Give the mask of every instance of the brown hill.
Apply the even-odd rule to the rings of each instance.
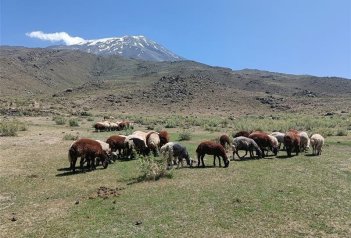
[[[271,113],[275,111],[299,112],[308,110],[318,113],[330,111],[351,111],[351,106],[348,102],[351,98],[351,80],[333,77],[316,77],[305,75],[299,76],[255,70],[244,70],[234,71],[228,68],[214,67],[191,61],[163,62],[152,62],[121,58],[117,56],[102,57],[77,51],[61,50],[6,47],[0,47],[0,89],[3,112],[9,107],[27,106],[34,101],[39,102],[40,108],[64,111],[94,110],[99,111],[109,111],[129,113],[166,113],[203,114],[227,114]]]

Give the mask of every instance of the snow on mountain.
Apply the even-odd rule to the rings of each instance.
[[[62,49],[69,49],[78,50],[99,55],[121,55],[122,57],[138,59],[152,61],[175,61],[184,60],[184,58],[180,57],[156,42],[149,39],[144,36],[126,36],[122,37],[117,37],[107,38],[92,40],[87,40],[83,42],[77,44],[71,45],[66,45],[52,46],[49,48]]]

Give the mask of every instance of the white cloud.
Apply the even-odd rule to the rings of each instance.
[[[41,31],[32,31],[34,32],[26,33],[26,36],[33,38],[37,38],[43,40],[47,40],[53,42],[62,41],[67,45],[71,45],[80,43],[86,41],[82,38],[78,37],[73,37],[68,34],[69,33],[63,32],[49,33],[45,33]]]

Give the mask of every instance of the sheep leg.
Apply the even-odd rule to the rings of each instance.
[[[213,159],[214,157],[213,164],[214,168],[216,165],[215,160],[216,162],[216,156],[214,154]]]
[[[221,161],[221,157],[219,156],[217,156],[217,157],[219,161],[219,167],[222,167]],[[223,160],[224,162],[224,157]]]

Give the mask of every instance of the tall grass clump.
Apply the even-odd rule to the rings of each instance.
[[[53,120],[57,125],[62,125],[66,124],[66,120],[67,122],[66,118],[65,118],[61,116],[55,116],[54,115]]]
[[[66,134],[65,136],[64,134],[63,140],[73,140],[74,141],[79,139],[79,136],[78,135]]]
[[[191,140],[192,135],[190,131],[188,130],[184,130],[180,132],[178,137],[178,141],[186,141]]]
[[[73,119],[69,119],[69,123],[70,127],[78,127],[79,125],[78,119],[74,118]]]
[[[337,129],[336,136],[347,136],[348,135],[348,131],[346,130],[339,129],[338,131]]]
[[[145,157],[141,156],[139,159],[140,163],[139,164],[139,169],[141,176],[140,174],[139,180],[144,181],[152,180],[154,181],[159,179],[163,177],[167,177],[171,178],[172,177],[171,173],[167,171],[166,166],[166,162],[162,158],[158,158],[150,156]]]
[[[17,136],[17,132],[20,131],[26,131],[28,128],[26,124],[17,120],[2,120],[4,121],[0,121],[0,135],[3,136]]]

